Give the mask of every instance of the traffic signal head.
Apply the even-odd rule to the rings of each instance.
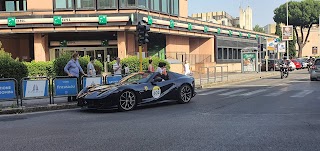
[[[137,28],[138,42],[140,44],[145,44],[149,42],[148,37],[149,39],[149,35],[148,33],[150,30],[150,26],[148,25],[144,25],[140,23],[142,22],[138,22]]]

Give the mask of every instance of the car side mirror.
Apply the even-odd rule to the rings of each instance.
[[[154,84],[158,82],[161,82],[162,80],[162,78],[158,77],[157,77],[153,79],[151,83]]]

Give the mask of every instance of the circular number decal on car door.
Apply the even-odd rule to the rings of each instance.
[[[161,90],[159,86],[155,86],[154,88],[153,86],[152,92],[152,96],[155,98],[159,98],[161,94]]]

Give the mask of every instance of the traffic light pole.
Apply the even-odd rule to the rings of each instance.
[[[142,69],[142,60],[143,62],[142,57],[142,46],[143,45],[139,44],[139,56],[140,68],[140,72],[144,71]]]

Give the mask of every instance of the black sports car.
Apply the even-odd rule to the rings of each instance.
[[[77,97],[78,101],[78,106],[84,107],[90,109],[108,109],[117,108],[122,111],[128,111],[134,109],[138,105],[159,102],[167,100],[176,100],[180,103],[187,103],[196,95],[195,91],[195,85],[194,78],[176,73],[172,72],[168,72],[168,76],[164,78],[157,72],[153,73],[142,72],[138,73],[134,73],[128,76],[123,78],[119,83],[112,85],[98,85],[85,88],[79,92]]]

